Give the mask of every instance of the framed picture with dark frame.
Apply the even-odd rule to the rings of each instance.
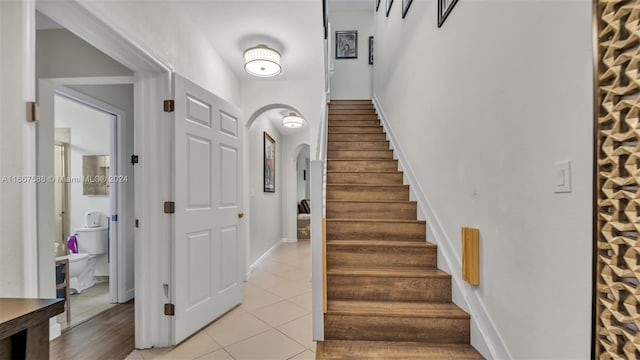
[[[356,30],[349,31],[335,31],[336,40],[335,57],[337,59],[357,59],[358,51],[357,47],[358,43],[358,35]]]
[[[276,143],[274,139],[265,132],[264,131],[264,136],[263,157],[264,161],[263,176],[264,192],[275,193],[276,177]]]
[[[449,15],[456,4],[457,4],[458,0],[438,0],[438,28],[440,28],[443,24]]]
[[[382,0],[376,0],[376,12],[378,11],[381,1]]]
[[[410,6],[411,5],[413,0],[402,0],[402,16],[403,20],[405,18]]]
[[[374,63],[374,38],[373,36],[369,36],[369,65],[373,65]]]
[[[390,13],[391,8],[393,3],[393,0],[385,0],[386,2],[386,16],[388,17]]]

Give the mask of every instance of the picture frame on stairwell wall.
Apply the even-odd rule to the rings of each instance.
[[[375,64],[374,63],[374,38],[373,36],[369,36],[369,51],[368,55],[369,60],[368,64],[371,65]]]
[[[456,4],[457,4],[458,0],[438,0],[438,28],[442,27],[443,24],[449,15]]]
[[[352,30],[348,31],[335,31],[335,41],[336,45],[335,52],[335,59],[357,59],[358,53],[358,34],[356,30]]]
[[[386,2],[386,17],[388,17],[390,13],[391,8],[394,0],[385,0]]]
[[[264,133],[263,160],[264,158],[263,176],[264,192],[275,193],[276,177],[276,143],[274,139],[265,131]]]
[[[413,0],[402,0],[402,16],[403,20],[405,18],[411,4]]]

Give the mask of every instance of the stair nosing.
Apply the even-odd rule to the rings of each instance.
[[[399,160],[393,159],[388,159],[380,158],[382,159],[374,158],[347,158],[345,159],[326,159],[329,161],[391,161],[396,162]]]
[[[402,173],[402,171],[394,170],[389,170],[373,171],[369,170],[365,171],[356,171],[336,170],[327,170],[327,173],[352,173],[356,174],[375,173]]]
[[[326,221],[337,222],[373,222],[396,223],[405,223],[409,224],[413,223],[426,224],[426,220],[417,220],[395,219],[370,219],[348,218],[327,218]]]
[[[335,183],[331,184],[327,183],[327,186],[354,186],[375,187],[409,187],[409,185],[403,184],[361,184],[341,183]]]
[[[368,203],[386,203],[384,204],[393,203],[405,204],[408,203],[413,204],[417,204],[417,201],[407,200],[354,200],[328,200],[328,199],[325,201],[330,202],[342,203],[347,202]]]
[[[456,305],[452,302],[432,302],[418,301],[414,302],[402,301],[385,302],[381,301],[340,300],[328,300],[327,315],[340,315],[363,316],[393,317],[400,318],[439,318],[462,319],[470,319],[470,315]],[[383,303],[406,304],[418,305],[420,304],[436,306],[447,305],[451,304],[454,308],[445,310],[453,312],[456,314],[442,314],[441,312],[432,314],[418,313],[400,313],[386,312],[375,310],[371,310],[367,311],[367,304],[377,304]],[[348,309],[341,309],[337,310],[331,308],[331,302],[349,303],[353,303],[356,311]]]
[[[364,239],[356,240],[344,240],[337,239],[333,240],[327,240],[327,246],[346,247],[391,247],[412,248],[410,247],[419,248],[437,248],[437,245],[427,241],[415,240],[401,241],[403,240],[368,240]]]
[[[428,278],[451,279],[452,276],[441,270],[436,267],[424,267],[420,268],[416,267],[383,267],[347,266],[335,265],[326,271],[327,276],[339,276],[362,277],[391,278]],[[375,273],[363,273],[361,269],[378,270],[381,272]],[[425,272],[424,274],[403,272],[403,271],[420,272]]]
[[[367,159],[358,159],[358,161],[362,161],[377,160],[386,160],[383,158],[369,158]],[[327,159],[328,161],[343,160],[349,160],[349,158],[344,158],[338,159],[332,158],[334,159]]]
[[[398,359],[402,358],[394,355],[404,355],[403,351],[408,347],[415,351],[408,352],[411,359],[419,359],[415,356],[423,353],[416,353],[415,350],[420,348],[420,351],[436,351],[436,355],[440,355],[443,350],[449,352],[447,355],[449,355],[461,352],[465,357],[473,355],[478,359],[485,359],[470,343],[434,343],[414,341],[407,341],[389,340],[385,341],[377,340],[355,340],[333,339],[326,339],[323,341],[318,342],[318,355],[317,359],[331,359],[336,353],[339,356],[350,355],[355,351],[366,351],[360,354],[360,356],[367,354],[366,350],[373,349],[377,355],[380,350],[384,355],[389,351],[394,354],[393,359]],[[356,350],[351,347],[354,346]],[[466,353],[470,352],[474,354]]]

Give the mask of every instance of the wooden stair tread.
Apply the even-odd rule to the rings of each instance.
[[[337,103],[338,104],[344,104],[353,103],[357,104],[364,103],[372,104],[372,100],[370,99],[334,99],[330,100],[329,104]]]
[[[468,360],[485,359],[475,348],[467,344],[432,344],[420,342],[379,341],[333,340],[326,340],[317,343],[317,355],[316,359],[329,360],[362,359],[381,360],[386,359],[399,360],[403,359],[412,360],[416,359],[433,360],[442,360],[446,359],[457,360]]]
[[[394,204],[396,203],[401,204],[410,204],[417,203],[416,201],[406,200],[352,200],[327,200],[327,202],[338,203],[371,203],[376,204],[374,203]]]
[[[327,186],[339,186],[360,187],[372,187],[370,188],[379,187],[407,187],[410,185],[402,184],[396,184],[392,183],[384,184],[361,184],[341,183],[328,183]]]
[[[362,161],[378,161],[393,162],[397,162],[397,160],[396,159],[376,158],[334,158],[332,159],[326,159],[329,161],[347,162]]]
[[[439,318],[447,318],[470,319],[470,316],[456,305],[452,303],[420,302],[379,301],[348,300],[328,300],[327,314],[336,315],[365,316],[369,315],[382,317]]]
[[[406,241],[384,240],[328,240],[327,243],[328,246],[347,246],[351,247],[358,246],[381,247],[415,248],[436,248],[437,245],[424,241]]]
[[[383,173],[397,173],[401,171],[395,170],[390,170],[372,171],[368,170],[366,171],[362,171],[344,170],[327,170],[328,173],[352,173],[361,174],[372,173],[376,174]]]
[[[372,161],[396,162],[399,160],[393,159],[386,159],[382,158],[376,159],[370,159],[372,158],[365,159],[347,158],[345,159],[327,159],[328,161],[343,162],[348,162],[367,161],[367,162]]]
[[[404,267],[374,267],[352,266],[346,266],[338,265],[327,270],[327,275],[357,276],[378,277],[388,277],[435,278],[448,278],[451,276],[444,271],[434,268]]]
[[[383,223],[409,223],[414,224],[412,223],[426,224],[426,220],[416,220],[394,219],[370,219],[348,218],[332,218],[326,220],[329,222],[360,222]]]

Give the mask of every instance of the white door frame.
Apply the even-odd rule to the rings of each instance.
[[[49,149],[54,145],[54,95],[58,93],[66,97],[108,113],[116,115],[118,124],[117,128],[120,133],[112,132],[118,137],[114,139],[124,147],[124,127],[121,125],[126,116],[122,110],[66,87],[66,85],[98,85],[121,84],[133,84],[133,77],[127,76],[117,77],[58,78],[39,79],[38,98],[43,121],[39,123],[36,135],[37,151],[37,174],[42,175],[52,174],[53,166],[44,159],[51,154]],[[49,207],[41,204],[50,204],[53,198],[53,186],[49,181],[37,183],[37,195],[38,265],[38,292],[40,297],[51,297],[55,295],[55,282],[53,269],[49,266],[54,260],[53,251],[46,251],[52,247],[52,241],[51,234],[54,229],[54,219]],[[119,203],[124,204],[123,199],[127,195],[125,187],[121,186],[118,192]],[[134,210],[119,209],[113,201],[111,205],[112,210],[119,211],[126,215]],[[125,298],[113,290],[111,294],[112,302],[117,302],[118,298]],[[123,232],[116,237],[123,240],[127,233]],[[119,160],[117,168],[122,168],[123,162]],[[126,275],[123,270],[119,272],[122,277]],[[115,278],[110,270],[110,277]],[[112,250],[117,248],[110,244]],[[47,138],[40,138],[43,134]],[[126,153],[120,155],[126,157]]]
[[[136,290],[135,313],[135,348],[163,347],[170,345],[170,326],[169,317],[163,315],[163,304],[169,302],[169,294],[165,286],[169,284],[170,274],[168,266],[170,259],[169,244],[172,231],[170,217],[162,213],[163,201],[171,199],[171,169],[165,164],[171,153],[171,147],[166,145],[170,139],[172,124],[168,115],[162,111],[162,101],[170,97],[172,67],[167,62],[146,50],[129,37],[117,31],[115,27],[96,15],[76,0],[38,1],[35,5],[39,11],[134,72],[134,151],[141,161],[134,166],[135,180],[135,217],[141,225],[135,229],[135,278]]]
[[[84,105],[115,116],[115,120],[110,125],[111,130],[110,139],[110,176],[122,176],[127,160],[127,156],[125,152],[125,122],[134,120],[126,118],[126,114],[123,110],[65,86],[68,82],[79,83],[77,81],[62,79],[51,80],[47,79],[40,79],[40,99],[53,96],[60,95]],[[126,245],[127,235],[125,225],[112,219],[110,223],[109,250],[109,281],[110,303],[122,303],[133,297],[133,290],[126,289],[126,270],[127,249]],[[132,195],[127,193],[127,189],[124,182],[115,181],[110,183],[110,214],[104,214],[111,218],[114,214],[118,216],[120,220],[132,218],[133,209],[126,208],[126,197]],[[41,107],[43,119],[54,119],[53,114],[46,114],[55,109],[45,108],[44,102]],[[45,81],[56,84],[52,94],[50,86],[43,86]],[[124,79],[128,83],[133,83],[133,78]],[[88,83],[95,84],[90,78],[86,78]],[[39,232],[39,236],[44,235]],[[49,238],[46,243],[50,243]],[[43,279],[39,278],[41,283]]]

